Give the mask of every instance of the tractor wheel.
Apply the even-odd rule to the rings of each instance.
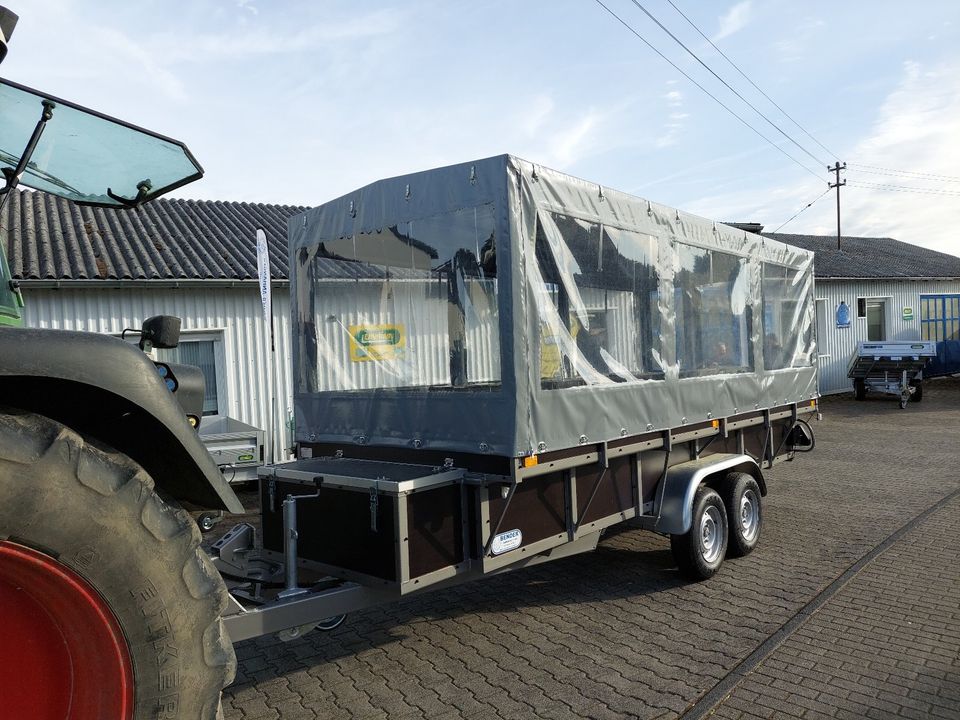
[[[0,693],[5,717],[29,717],[38,720],[141,720],[158,718],[215,720],[220,713],[220,692],[233,678],[237,661],[219,616],[228,599],[224,584],[199,547],[200,533],[188,513],[158,497],[150,477],[132,460],[45,417],[4,408],[0,412],[0,606],[4,611],[0,630]]]

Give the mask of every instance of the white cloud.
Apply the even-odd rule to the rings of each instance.
[[[960,256],[960,196],[918,194],[853,186],[860,182],[960,192],[960,184],[865,173],[851,163],[960,178],[960,62],[927,67],[916,62],[905,62],[900,82],[878,107],[875,121],[845,157],[851,164],[844,177],[849,184],[841,190],[841,222],[843,235],[886,237]],[[802,177],[794,182],[777,182],[776,177],[751,176],[751,184],[717,182],[716,175],[705,174],[711,179],[712,194],[678,202],[681,206],[711,219],[762,222],[770,232],[826,190],[826,183],[819,185],[812,178]],[[836,231],[835,191],[831,191],[783,228],[782,232],[833,235]]]
[[[905,62],[901,83],[886,99],[879,110],[878,117],[867,137],[857,144],[849,156],[852,162],[884,168],[955,177],[960,176],[960,64],[946,64],[927,69],[917,62]],[[960,184],[873,174],[851,166],[846,176],[851,185],[842,193],[843,232],[868,236],[891,236],[904,241],[960,255],[960,240],[956,229],[960,218],[960,196],[922,194],[853,187],[852,183],[858,182],[960,192]]]
[[[113,56],[111,61],[121,74],[129,76],[129,80],[147,84],[162,93],[171,100],[181,102],[186,100],[187,94],[183,84],[179,78],[158,62],[157,55],[149,51],[146,47],[129,36],[116,30],[100,27],[90,27],[88,40],[102,56]]]
[[[683,105],[683,94],[677,90],[668,90],[663,96],[667,103],[667,106],[673,110],[668,115],[668,120],[663,127],[663,133],[656,138],[654,142],[655,147],[660,148],[665,148],[670,146],[676,144],[679,133],[684,126],[683,120],[689,117],[688,113],[680,112],[680,109]],[[667,85],[670,86],[672,83],[668,81]]]
[[[715,42],[732,35],[744,28],[751,21],[751,0],[744,0],[735,5],[724,15],[719,19],[719,30],[713,38],[714,43]]]
[[[149,38],[150,45],[169,63],[184,62],[203,64],[268,55],[288,55],[304,51],[327,50],[356,41],[392,35],[398,32],[401,24],[401,12],[385,9],[327,22],[309,24],[291,33],[278,32],[253,24],[242,23],[240,29],[231,26],[222,32],[212,33],[199,33],[155,34]]]

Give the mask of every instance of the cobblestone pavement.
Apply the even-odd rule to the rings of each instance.
[[[960,513],[960,496],[955,495],[916,528],[872,562],[758,666],[733,691],[718,708],[714,717],[753,719],[777,717],[801,718],[959,718],[960,714],[960,552],[956,520]]]
[[[287,644],[268,637],[237,644],[239,667],[235,683],[223,695],[227,720],[322,718],[660,718],[710,710],[701,700],[827,587],[895,531],[960,488],[960,380],[949,379],[926,384],[924,401],[901,411],[894,400],[825,399],[815,451],[767,472],[768,487],[762,543],[750,557],[726,562],[718,575],[705,583],[684,584],[672,564],[668,540],[626,524],[607,534],[597,551],[356,614],[331,634],[315,633]],[[862,718],[958,711],[958,601],[956,501],[949,502],[867,565],[746,675],[715,711],[718,717],[770,717],[782,712],[805,718],[847,712]]]

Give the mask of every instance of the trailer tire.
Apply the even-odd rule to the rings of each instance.
[[[923,385],[921,381],[915,381],[911,381],[911,385],[915,388],[914,392],[910,398],[911,402],[920,403],[923,397]]]
[[[754,550],[759,541],[763,517],[762,510],[761,491],[756,480],[748,473],[737,472],[728,474],[720,488],[720,494],[727,511],[729,538],[727,549],[727,557],[735,558],[747,555]]]
[[[863,379],[857,377],[854,381],[854,391],[856,400],[861,401],[865,399],[866,395],[866,385]]]
[[[130,458],[81,435],[47,417],[0,407],[0,606],[19,601],[28,641],[35,631],[66,639],[62,653],[61,672],[50,666],[36,648],[25,648],[21,678],[35,678],[45,692],[22,697],[31,716],[47,716],[34,703],[61,695],[71,710],[70,718],[97,720],[167,718],[178,720],[214,720],[221,717],[220,693],[233,680],[237,661],[220,616],[228,600],[225,585],[200,547],[200,533],[188,513],[157,495],[151,478]],[[116,653],[92,653],[84,644],[104,641]],[[94,619],[93,623],[77,621],[77,607]],[[32,617],[53,618],[44,621],[32,629]],[[7,626],[0,634],[17,631]]]
[[[714,489],[702,484],[697,490],[692,503],[692,522],[690,530],[683,534],[671,534],[671,551],[681,573],[686,578],[697,581],[708,579],[718,571],[726,553],[728,541],[728,524],[727,513],[720,495]]]

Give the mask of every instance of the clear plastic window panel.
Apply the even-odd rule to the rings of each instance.
[[[810,324],[805,312],[811,291],[809,277],[803,271],[773,263],[764,263],[762,267],[763,335],[763,366],[768,370],[806,366],[812,364],[812,340]]]
[[[674,287],[674,297],[676,312],[676,351],[681,377],[751,371],[754,365],[752,342],[752,314],[750,304],[749,270],[746,258],[678,243]]]
[[[301,263],[309,264],[309,308],[301,310],[304,366],[301,381],[308,392],[369,390],[381,388],[458,389],[499,389],[501,374],[494,207],[485,205],[397,224],[380,230],[331,240],[302,252]]]
[[[536,269],[532,279],[540,323],[539,349],[541,386],[546,389],[627,382],[662,377],[660,345],[659,277],[657,271],[657,246],[655,238],[555,213],[541,212],[535,241]]]

